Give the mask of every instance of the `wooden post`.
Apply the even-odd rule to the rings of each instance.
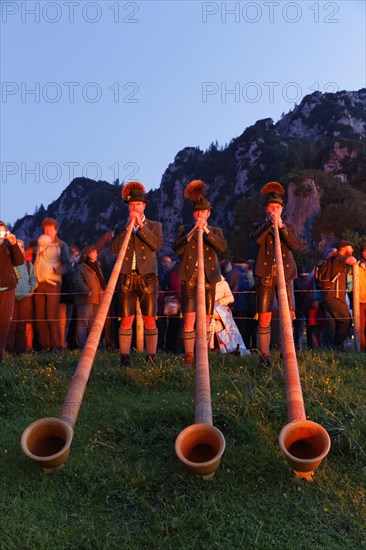
[[[136,315],[135,319],[136,323],[136,347],[137,351],[142,353],[144,350],[144,325],[141,310],[139,299],[137,297],[136,306]]]
[[[360,336],[360,300],[359,277],[359,265],[354,263],[353,268],[353,311],[354,333],[354,346],[356,351],[359,352],[361,351]]]

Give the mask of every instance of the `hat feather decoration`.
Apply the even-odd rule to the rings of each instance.
[[[192,180],[187,186],[184,192],[184,196],[190,200],[192,204],[193,211],[206,210],[210,210],[211,206],[209,201],[205,198],[206,190],[206,184],[201,180]]]
[[[189,183],[185,189],[184,194],[184,196],[193,202],[200,201],[202,200],[206,193],[206,184],[201,180],[194,180]]]
[[[145,188],[144,187],[142,183],[135,181],[134,181],[126,183],[122,189],[121,193],[123,201],[127,202],[131,199],[131,194],[136,195],[140,195],[142,196],[146,194]]]
[[[261,194],[265,194],[274,193],[281,195],[285,195],[285,190],[281,184],[277,182],[268,182],[261,190]]]

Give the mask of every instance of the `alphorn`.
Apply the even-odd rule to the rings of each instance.
[[[205,281],[203,247],[203,230],[199,226],[198,235],[197,294],[196,317],[196,355],[195,378],[195,423],[185,428],[178,436],[175,443],[175,450],[178,457],[190,470],[206,479],[212,478],[220,463],[225,447],[225,440],[221,431],[213,426],[208,355],[206,316]]]
[[[329,435],[325,429],[317,423],[307,420],[299,374],[294,343],[292,322],[287,295],[280,239],[278,226],[276,219],[274,225],[276,269],[278,298],[280,318],[281,344],[284,366],[288,423],[282,429],[279,435],[279,445],[288,463],[293,469],[296,476],[312,481],[312,475],[323,459],[329,452],[331,443]]]
[[[68,457],[74,433],[74,428],[98,346],[125,255],[134,224],[132,220],[129,225],[102,300],[79,361],[58,418],[44,418],[31,423],[24,431],[21,438],[21,448],[25,455],[42,467],[45,472],[49,472],[62,466]]]

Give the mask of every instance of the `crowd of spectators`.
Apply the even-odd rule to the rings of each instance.
[[[12,235],[4,223],[0,221],[0,314],[0,360],[5,349],[14,354],[37,351],[61,351],[68,349],[83,348],[100,303],[116,258],[108,246],[114,233],[108,234],[95,244],[80,251],[74,244],[64,242],[59,238],[57,221],[47,217],[42,223],[42,235],[26,244]],[[352,332],[352,265],[358,261],[354,258],[352,243],[341,241],[336,248],[328,251],[340,271],[341,292],[334,290],[323,292],[316,288],[315,268],[309,273],[298,264],[298,277],[294,282],[296,313],[294,324],[294,339],[297,350],[308,349],[314,350],[331,349],[342,351]],[[222,284],[216,284],[215,311],[211,328],[210,348],[226,353],[244,354],[257,350],[257,326],[254,261],[238,256],[221,261]],[[174,256],[164,255],[159,258],[158,271],[159,288],[157,317],[158,337],[158,352],[178,354],[183,353],[183,320],[181,312],[181,287],[178,274],[180,260]],[[119,320],[118,301],[113,300],[103,333],[102,345],[111,350],[118,349],[118,332]],[[360,271],[360,298],[361,350],[366,351],[365,335],[366,317],[366,244],[361,247]],[[231,323],[223,341],[223,316]],[[275,332],[278,315],[273,314],[271,330]],[[270,344],[275,347],[279,340],[273,334]],[[277,307],[276,300],[273,309]]]

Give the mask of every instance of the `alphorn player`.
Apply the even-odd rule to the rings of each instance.
[[[173,244],[173,250],[182,259],[179,268],[179,275],[181,282],[181,307],[184,318],[183,337],[185,356],[185,363],[188,368],[192,368],[195,362],[194,351],[196,333],[195,328],[197,281],[198,237],[197,230],[200,226],[203,231],[203,244],[204,260],[207,327],[209,327],[214,308],[216,283],[222,278],[217,254],[225,251],[227,244],[221,229],[208,225],[208,219],[211,213],[211,206],[206,197],[206,184],[200,180],[193,180],[187,186],[183,195],[191,201],[193,210],[194,226],[180,226],[177,237]]]
[[[251,235],[252,240],[256,243],[258,249],[254,273],[257,278],[256,285],[256,309],[258,316],[258,335],[260,356],[259,367],[264,368],[270,367],[270,350],[272,310],[277,283],[276,278],[275,249],[273,224],[276,219],[278,225],[280,238],[287,293],[292,320],[295,316],[295,304],[293,286],[293,280],[297,278],[296,264],[292,252],[300,246],[300,241],[292,225],[285,223],[282,218],[285,190],[279,182],[269,182],[261,189],[261,193],[265,198],[265,208],[266,216],[265,220],[256,224]]]
[[[127,223],[118,225],[110,247],[112,252],[118,253],[124,241],[127,226],[133,221],[134,227],[127,248],[120,274],[117,287],[120,306],[121,322],[119,332],[120,358],[120,366],[126,369],[130,364],[130,352],[132,337],[132,330],[136,309],[137,298],[139,299],[144,326],[145,345],[148,362],[154,362],[156,354],[158,335],[156,324],[158,285],[158,266],[156,253],[163,245],[162,227],[159,222],[148,220],[145,216],[145,208],[147,203],[145,187],[139,182],[128,182],[122,189],[122,198],[124,202],[128,203],[129,215]]]

